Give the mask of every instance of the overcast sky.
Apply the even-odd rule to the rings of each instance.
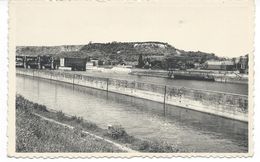
[[[252,52],[253,46],[253,6],[251,1],[243,0],[231,0],[227,1],[213,0],[204,0],[202,5],[201,0],[185,0],[179,1],[173,0],[149,1],[145,1],[140,3],[120,2],[92,2],[88,1],[72,2],[16,2],[11,11],[11,18],[15,25],[15,41],[16,45],[55,45],[86,44],[90,41],[94,42],[129,41],[158,41],[167,42],[175,47],[179,49],[214,53],[220,56],[230,56],[228,57],[240,56]]]

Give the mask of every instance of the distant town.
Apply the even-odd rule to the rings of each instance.
[[[119,42],[105,43],[94,43],[90,42],[90,44],[78,46],[66,46],[44,47],[26,46],[28,47],[17,47],[16,56],[16,67],[47,69],[55,69],[80,70],[84,71],[85,70],[92,67],[103,67],[123,65],[129,68],[172,70],[183,70],[192,69],[232,71],[237,71],[244,74],[248,74],[248,54],[235,58],[229,58],[219,57],[212,53],[206,53],[198,51],[196,52],[179,50],[166,43],[156,42],[139,42],[123,43]]]
[[[234,58],[219,57],[213,53],[207,53],[199,51],[186,51],[177,49],[167,43],[157,42],[130,42],[94,43],[90,42],[86,45],[53,46],[52,47],[44,46],[18,46],[16,49],[16,67],[32,69],[46,69],[55,70],[78,71],[93,71],[97,70],[100,71],[123,73],[134,75],[176,79],[197,80],[201,80],[231,83],[237,83],[248,84],[248,54]]]

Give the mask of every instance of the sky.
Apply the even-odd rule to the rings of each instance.
[[[90,42],[109,42],[116,41],[120,42],[139,41],[156,41],[167,42],[176,48],[188,51],[200,51],[214,53],[219,56],[230,57],[235,57],[247,54],[253,52],[254,16],[253,0],[178,0],[142,0],[138,2],[133,0],[107,0],[105,3],[103,0],[95,1],[88,0],[82,1],[39,1],[16,1],[10,3],[10,11],[11,31],[14,31],[14,40],[16,45],[35,45],[39,46],[48,45],[69,45],[86,44]]]

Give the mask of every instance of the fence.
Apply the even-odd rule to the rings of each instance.
[[[248,122],[248,96],[235,94],[218,92],[201,90],[182,87],[177,87],[154,84],[123,80],[90,76],[81,75],[63,71],[38,70],[26,69],[17,69],[15,73],[26,75],[59,81],[98,89],[103,90],[109,92],[113,92],[131,96],[150,100],[163,103],[164,105],[164,112],[167,113],[165,104],[173,105],[207,113],[238,120],[244,121]]]

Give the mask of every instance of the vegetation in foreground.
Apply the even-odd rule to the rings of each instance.
[[[97,139],[89,135],[82,133],[76,129],[72,129],[63,126],[49,121],[43,120],[39,117],[27,111],[21,109],[17,109],[16,112],[17,117],[16,118],[16,151],[19,152],[123,152],[118,148],[114,146],[114,145],[101,140],[102,139]]]
[[[48,110],[46,106],[31,102],[19,95],[16,95],[16,151],[19,152],[123,152],[121,150],[112,144],[102,140],[93,137],[82,132],[83,130],[111,140],[137,151],[144,152],[184,152],[175,146],[169,145],[168,143],[157,141],[142,140],[129,135],[127,133],[121,126],[109,126],[107,130],[100,128],[95,124],[85,120],[81,117],[69,116],[60,111],[59,112]],[[34,114],[38,114],[46,117],[74,127],[73,130],[49,121],[43,120]]]

